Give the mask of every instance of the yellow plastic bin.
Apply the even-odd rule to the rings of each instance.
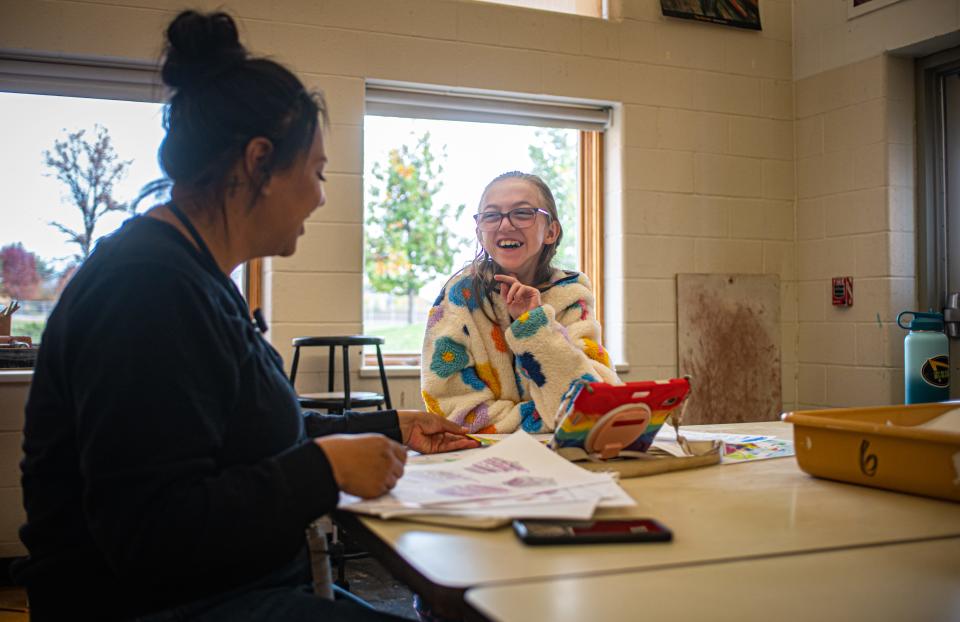
[[[960,401],[929,404],[799,411],[784,414],[782,420],[793,424],[796,456],[801,469],[814,476],[951,500],[960,502],[960,433],[949,432],[918,427],[960,406]]]

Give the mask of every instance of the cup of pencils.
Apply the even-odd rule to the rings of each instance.
[[[11,335],[12,316],[16,311],[20,309],[20,303],[16,300],[12,300],[9,304],[4,307],[0,308],[0,335],[5,336]]]

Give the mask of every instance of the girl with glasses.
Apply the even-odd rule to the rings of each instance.
[[[600,327],[594,314],[594,299],[588,279],[581,273],[556,269],[551,264],[563,234],[552,192],[539,176],[511,171],[492,180],[483,193],[475,218],[479,251],[471,264],[451,278],[430,310],[422,354],[422,394],[428,410],[481,433],[508,433],[520,428],[532,433],[554,431],[559,403],[571,384],[585,380],[621,384],[600,341]]]

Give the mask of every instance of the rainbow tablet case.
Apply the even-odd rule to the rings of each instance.
[[[583,382],[571,388],[561,405],[561,419],[550,445],[554,449],[576,447],[604,459],[615,457],[624,451],[646,452],[667,416],[683,402],[690,390],[688,379],[681,379],[633,382],[622,385],[613,385],[597,382]]]

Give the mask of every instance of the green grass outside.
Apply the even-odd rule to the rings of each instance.
[[[403,325],[377,328],[365,331],[368,335],[384,337],[385,341],[382,352],[389,353],[420,353],[425,329],[425,323],[415,323],[408,325]]]
[[[45,327],[45,322],[41,321],[17,321],[15,315],[11,327],[11,334],[19,336],[30,336],[34,345],[39,344],[42,333]]]

